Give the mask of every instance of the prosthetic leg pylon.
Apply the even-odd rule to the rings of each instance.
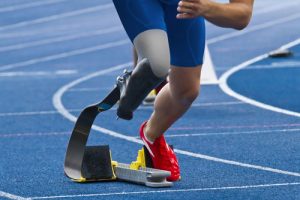
[[[150,62],[146,59],[141,60],[131,74],[131,77],[127,76],[119,77],[118,86],[121,92],[121,96],[117,113],[118,117],[127,120],[131,120],[133,117],[133,111],[137,109],[138,107],[143,101],[148,94],[157,86],[165,80],[165,77],[157,77],[153,72],[150,65]]]

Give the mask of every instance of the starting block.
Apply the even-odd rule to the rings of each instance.
[[[111,92],[99,103],[86,107],[80,114],[77,120],[69,141],[64,164],[64,171],[67,177],[76,182],[84,183],[84,182],[107,181],[113,181],[118,180],[130,182],[138,184],[142,184],[149,187],[169,187],[174,184],[165,179],[170,176],[170,172],[151,168],[152,166],[152,162],[149,153],[144,146],[139,152],[136,160],[130,164],[120,163],[113,161],[110,149],[108,145],[96,146],[86,146],[90,131],[94,121],[98,114],[109,109],[115,105],[120,98],[121,90],[119,80],[123,80],[130,77],[131,72],[125,71],[122,77],[117,79],[117,84]]]
[[[280,49],[273,51],[268,54],[269,57],[274,58],[280,58],[289,57],[293,55],[293,52],[289,51],[291,50],[285,49]]]

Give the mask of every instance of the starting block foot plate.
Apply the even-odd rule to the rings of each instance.
[[[82,176],[86,178],[88,180],[112,180],[116,179],[115,176],[111,163],[111,159],[110,150],[108,145],[104,145],[102,146],[88,146],[85,148],[84,157],[82,164]]]
[[[130,169],[130,164],[118,163],[114,168],[115,173],[117,177],[117,179],[129,182],[132,182],[145,185],[149,187],[169,187],[173,186],[173,183],[166,180],[167,177],[171,175],[172,174],[168,171],[161,170],[150,168],[141,168],[137,170]]]

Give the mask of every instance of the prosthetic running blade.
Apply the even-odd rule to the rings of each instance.
[[[70,139],[65,159],[64,168],[65,174],[71,179],[80,181],[83,178],[81,172],[86,145],[89,134],[94,121],[98,114],[109,109],[115,105],[120,98],[120,89],[116,86],[102,102],[87,107],[82,111],[77,120]]]

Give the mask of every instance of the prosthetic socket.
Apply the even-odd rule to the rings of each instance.
[[[131,76],[124,76],[118,79],[117,84],[121,92],[121,96],[118,109],[117,110],[117,115],[121,118],[127,120],[131,120],[133,117],[133,111],[136,110],[151,90],[158,86],[162,82],[164,81],[166,77],[157,77],[153,72],[149,62],[147,58],[140,61],[133,71]]]

